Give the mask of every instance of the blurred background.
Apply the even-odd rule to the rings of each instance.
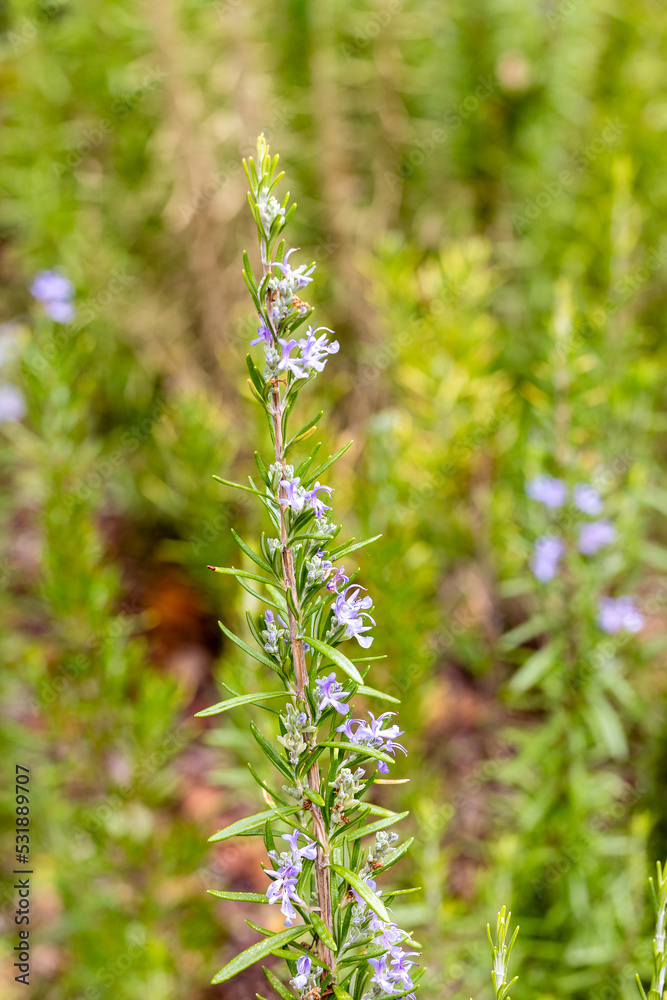
[[[485,926],[504,902],[522,926],[516,953],[517,996],[617,998],[634,995],[634,972],[651,967],[644,879],[653,860],[667,854],[665,622],[667,555],[666,398],[667,16],[658,0],[401,0],[259,3],[254,0],[89,0],[5,0],[0,9],[0,79],[3,93],[0,228],[1,677],[3,786],[3,997],[23,996],[12,971],[14,763],[31,767],[33,996],[42,1000],[245,1000],[270,991],[259,969],[214,988],[210,976],[256,936],[242,921],[257,911],[206,896],[207,888],[264,891],[263,845],[251,837],[208,846],[206,837],[259,805],[249,773],[248,711],[197,721],[192,715],[221,696],[221,679],[249,691],[262,680],[216,627],[219,616],[238,632],[251,599],[205,566],[241,564],[229,528],[251,541],[264,526],[258,509],[211,480],[213,473],[242,481],[267,436],[246,387],[244,358],[254,325],[240,269],[240,253],[255,246],[241,162],[264,130],[298,204],[291,240],[319,269],[309,300],[341,341],[310,408],[326,410],[318,432],[325,455],[355,439],[329,478],[345,536],[383,535],[359,560],[378,620],[373,683],[399,695],[409,759],[396,767],[411,783],[383,791],[384,804],[411,809],[412,854],[396,870],[399,883],[424,889],[395,912],[423,946],[424,998],[492,997]],[[598,487],[618,532],[615,546],[545,586],[528,569],[533,542],[548,527],[547,512],[525,496],[525,480],[544,472]],[[633,594],[647,622],[639,636],[604,636],[591,613],[597,594]],[[76,288],[74,320],[55,323],[29,292],[34,275],[47,268],[68,276]]]

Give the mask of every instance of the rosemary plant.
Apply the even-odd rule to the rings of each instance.
[[[503,906],[497,917],[495,940],[491,936],[490,924],[487,924],[487,935],[493,959],[492,978],[496,1000],[510,1000],[509,991],[517,980],[517,975],[508,983],[508,972],[510,955],[519,932],[519,926],[516,927],[510,939],[509,944],[506,943],[511,924],[511,912],[506,912],[506,907]]]
[[[393,920],[389,907],[398,890],[380,890],[375,879],[394,865],[410,847],[389,829],[403,817],[362,798],[390,770],[401,733],[391,711],[357,718],[350,703],[358,697],[397,704],[396,699],[365,684],[369,661],[380,657],[344,655],[339,646],[352,640],[363,651],[372,646],[372,600],[340,561],[369,541],[335,544],[340,528],[330,520],[330,488],[319,479],[350,445],[316,466],[317,446],[295,466],[292,455],[315,428],[321,413],[293,433],[288,425],[298,397],[340,348],[327,328],[308,325],[299,340],[294,334],[308,322],[313,310],[299,295],[312,280],[314,265],[293,266],[281,235],[297,206],[288,207],[289,193],[280,203],[273,193],[282,177],[262,135],[257,141],[257,160],[243,161],[250,187],[249,200],[258,233],[260,271],[257,275],[245,252],[243,273],[258,316],[257,338],[250,343],[263,349],[263,366],[247,357],[250,390],[267,417],[273,448],[270,460],[255,453],[259,479],[246,485],[218,481],[251,493],[264,507],[272,528],[269,538],[264,534],[256,552],[234,533],[235,542],[259,570],[209,567],[232,576],[260,602],[261,614],[246,614],[253,646],[221,624],[224,634],[263,666],[278,685],[257,693],[237,695],[198,714],[208,716],[250,704],[265,708],[273,725],[263,731],[252,721],[249,726],[274,776],[253,774],[269,807],[214,834],[212,842],[240,835],[262,835],[268,854],[266,894],[212,891],[218,897],[280,906],[286,929],[275,932],[251,923],[262,939],[227,964],[212,980],[219,984],[271,954],[286,959],[289,987],[266,967],[267,980],[282,998],[334,996],[340,1000],[411,996],[421,970],[414,972],[415,943]]]
[[[667,870],[663,869],[661,863],[657,862],[656,881],[649,877],[649,884],[656,924],[655,934],[653,940],[654,968],[648,998],[638,974],[636,979],[641,1000],[662,1000],[665,989],[667,974],[667,950],[666,945],[667,923]]]

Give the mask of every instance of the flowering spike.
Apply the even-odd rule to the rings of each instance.
[[[397,740],[403,733],[390,713],[353,719],[353,699],[360,688],[366,697],[387,697],[367,686],[353,662],[337,648],[352,638],[365,649],[373,643],[372,598],[336,560],[366,543],[332,545],[340,528],[331,521],[333,487],[320,478],[349,445],[310,472],[318,448],[294,466],[286,460],[316,428],[321,412],[288,436],[288,423],[297,398],[341,348],[329,327],[311,324],[295,335],[313,310],[300,296],[314,278],[315,265],[295,261],[296,248],[286,249],[282,234],[295,206],[275,196],[277,157],[271,158],[264,136],[258,137],[256,157],[244,164],[250,187],[249,200],[258,235],[259,269],[243,254],[243,274],[257,313],[257,335],[249,345],[263,354],[263,366],[248,355],[249,387],[268,415],[273,449],[270,458],[254,453],[262,489],[214,478],[258,496],[270,517],[273,535],[262,538],[259,554],[234,534],[235,541],[260,571],[210,566],[214,571],[235,576],[247,591],[258,598],[257,586],[265,589],[263,613],[246,615],[254,647],[220,623],[226,636],[276,676],[284,691],[263,693],[285,698],[277,732],[264,732],[251,720],[251,731],[275,776],[252,773],[269,809],[216,834],[214,840],[230,837],[235,830],[263,836],[271,867],[266,867],[268,903],[279,906],[287,928],[275,940],[300,940],[302,951],[290,983],[299,998],[318,996],[322,989],[367,1000],[399,994],[412,997],[416,951],[410,936],[393,922],[374,877],[392,866],[407,849],[390,830],[376,830],[374,844],[364,851],[359,841],[341,863],[334,863],[332,839],[341,828],[362,819],[368,810],[360,800],[369,786],[389,769],[397,751],[407,752]],[[215,976],[220,983],[274,948],[269,937],[235,959]],[[345,912],[342,920],[334,920],[332,901]],[[373,940],[370,959],[358,945]],[[344,989],[340,987],[338,963],[343,957]],[[249,701],[235,692],[234,706]],[[329,759],[321,777],[320,760]]]

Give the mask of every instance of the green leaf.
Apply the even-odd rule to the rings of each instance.
[[[301,428],[290,440],[285,447],[284,453],[285,457],[297,443],[316,430],[316,426],[323,415],[323,411],[320,411],[315,417]]]
[[[272,580],[254,573],[232,567],[223,567],[209,566],[208,568],[217,573],[233,576],[237,578],[249,579],[257,581],[265,585],[271,586],[275,586],[275,579]]]
[[[273,764],[290,782],[293,781],[293,776],[287,764],[279,755],[271,744],[263,735],[254,722],[250,721],[250,726],[252,734],[262,749],[266,756]]]
[[[599,692],[590,697],[589,704],[584,710],[591,726],[606,743],[609,754],[613,757],[618,759],[628,756],[628,746],[623,726],[617,713],[609,701],[603,694]]]
[[[230,900],[241,901],[254,902],[262,904],[269,902],[266,896],[261,894],[246,892],[233,892],[213,890],[208,889],[208,893],[217,897]]]
[[[336,461],[350,448],[354,441],[351,440],[337,452],[331,456],[310,475],[307,480],[303,482],[304,487],[308,488],[315,480],[319,479],[323,472]]]
[[[313,910],[309,915],[312,927],[323,942],[332,951],[337,952],[338,948],[334,938],[321,917]]]
[[[245,269],[251,282],[257,291],[257,285],[247,251],[244,250],[242,257]]]
[[[251,647],[227,628],[222,622],[218,622],[221,629],[236,645],[249,655],[261,663],[275,670],[278,669],[277,664]]]
[[[511,691],[518,694],[526,692],[543,678],[555,664],[562,647],[561,641],[558,637],[531,655],[527,659],[511,678],[508,686]]]
[[[268,469],[266,465],[259,452],[255,451],[254,455],[257,468],[261,477],[263,481],[268,488],[269,482]]]
[[[294,961],[298,958],[299,954],[307,955],[311,960],[313,964],[319,968],[330,971],[329,966],[310,950],[298,944],[292,944],[293,951],[290,951],[289,948],[277,948],[271,952],[271,954],[289,961]],[[308,930],[307,926],[302,928],[303,931]]]
[[[380,868],[376,870],[375,874],[380,874],[392,867],[405,855],[411,846],[415,837],[411,837],[401,845],[391,859],[384,865]]]
[[[256,833],[261,833],[265,822],[270,819],[284,819],[299,811],[297,807],[289,807],[281,811],[273,809],[256,814],[238,821],[219,831],[208,839],[208,842],[218,842],[236,836],[247,836]]]
[[[195,717],[204,717],[219,714],[233,708],[249,704],[255,704],[260,701],[280,697],[289,697],[289,692],[283,691],[281,692],[267,692],[255,694],[249,694],[236,697],[216,704],[195,714]]]
[[[349,993],[342,987],[336,984],[331,984],[336,1000],[353,1000]]]
[[[316,805],[321,808],[325,808],[325,801],[319,792],[311,788],[304,788],[304,796]]]
[[[644,542],[640,547],[639,553],[642,560],[648,565],[663,572],[667,572],[667,548],[658,544],[649,542]]]
[[[265,790],[270,796],[282,805],[288,807],[288,803],[283,799],[264,782],[255,771],[252,765],[248,762],[247,766],[253,778],[259,786]]]
[[[299,465],[295,471],[295,476],[298,476],[300,479],[304,477],[308,469],[314,460],[318,452],[321,447],[321,443],[318,443],[314,448],[310,455]]]
[[[500,646],[504,651],[508,651],[528,641],[538,635],[548,630],[549,624],[549,620],[545,614],[538,613],[504,635],[500,642]]]
[[[386,693],[364,685],[362,685],[357,689],[357,693],[370,697],[374,697],[394,704],[401,704],[400,700]]]
[[[303,933],[304,928],[300,926],[285,930],[257,943],[237,956],[217,973],[211,981],[213,985],[226,981],[271,953],[274,948],[293,941]]]
[[[262,967],[262,970],[269,983],[283,1000],[296,1000],[295,996],[278,978],[272,971],[265,967]]]
[[[349,676],[356,684],[363,685],[363,678],[352,662],[337,649],[328,645],[319,639],[307,636],[306,635],[305,639],[315,650],[325,656],[329,659]]]
[[[387,754],[375,748],[363,746],[343,741],[337,741],[332,740],[324,741],[317,745],[339,749],[343,749],[356,754],[365,756],[369,756],[387,763],[395,763],[394,758]]]
[[[363,879],[358,875],[343,866],[332,864],[331,868],[350,885],[352,886],[372,910],[383,920],[389,922],[391,918],[384,905]]]
[[[212,478],[224,485],[240,489],[247,492],[252,493],[260,497],[264,502],[272,502],[277,506],[278,502],[275,498],[254,488],[250,487],[230,481],[213,474]]]
[[[265,384],[250,355],[248,353],[246,360],[250,378],[261,399],[264,393]]]
[[[383,816],[388,818],[391,817],[395,819],[399,814],[378,805],[371,803],[369,806],[369,810],[372,815],[376,815]]]
[[[343,558],[352,552],[381,538],[382,534],[378,534],[362,541],[351,544],[345,545],[331,551],[330,555],[332,560],[337,560]]]
[[[350,831],[345,833],[344,837],[348,840],[356,840],[374,833],[389,826],[405,818],[409,815],[408,811],[397,814],[395,817],[385,818],[363,827],[356,831]]]
[[[268,573],[273,574],[273,568],[258,554],[253,551],[239,536],[232,527],[231,532],[234,539],[242,550],[248,555],[250,559],[262,568]]]

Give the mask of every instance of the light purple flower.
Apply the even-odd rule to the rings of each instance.
[[[72,323],[76,315],[76,310],[71,302],[53,300],[49,302],[44,303],[44,309],[48,316],[56,322],[62,324]]]
[[[391,718],[397,713],[389,712],[383,713],[376,719],[373,713],[369,712],[370,723],[360,719],[349,719],[342,725],[338,727],[336,731],[344,735],[347,741],[355,745],[372,747],[394,756],[395,750],[399,749],[407,756],[407,750],[402,745],[396,742],[396,738],[404,734],[395,723],[383,729],[386,720]],[[378,761],[378,768],[379,773],[388,773],[388,762]],[[356,724],[356,730],[351,729]]]
[[[301,352],[300,361],[310,369],[322,372],[326,364],[327,355],[336,353],[340,350],[338,341],[329,342],[326,333],[334,333],[329,328],[323,327],[314,328],[309,326],[307,332],[307,336],[299,341]],[[318,337],[315,335],[321,330],[327,331]]]
[[[565,548],[563,541],[558,536],[546,535],[538,539],[535,544],[535,552],[530,564],[532,570],[536,578],[541,582],[548,582],[556,575],[559,561],[564,552]]]
[[[293,857],[304,858],[315,860],[317,853],[317,844],[304,833],[295,828],[291,834],[283,834],[281,838],[289,844]],[[299,837],[304,837],[307,843],[305,847],[298,847],[298,841]]]
[[[637,610],[631,597],[627,596],[622,596],[617,598],[607,597],[600,599],[597,621],[601,629],[609,634],[614,634],[620,631],[631,633],[639,633],[645,624],[644,616]]]
[[[33,297],[42,303],[48,316],[58,323],[70,323],[74,318],[76,313],[72,301],[74,294],[74,286],[64,275],[52,270],[38,272],[33,281],[30,290]]]
[[[559,508],[565,503],[567,496],[567,489],[564,483],[560,480],[548,475],[540,475],[529,481],[526,487],[526,492],[529,497],[541,503],[550,508]]]
[[[265,893],[271,905],[281,901],[281,911],[286,918],[285,925],[290,927],[296,916],[292,901],[305,905],[296,892],[296,885],[303,866],[303,858],[314,859],[316,855],[316,844],[297,829],[293,829],[292,834],[286,834],[281,838],[288,842],[291,850],[280,854],[275,850],[269,851],[269,856],[278,867],[274,870],[267,869],[266,873],[273,881]],[[304,837],[307,842],[305,847],[298,847],[298,837]]]
[[[608,520],[590,522],[580,525],[578,547],[580,552],[585,555],[591,555],[598,551],[599,549],[612,543],[616,536],[615,526]]]
[[[392,994],[398,992],[392,971],[387,964],[387,956],[385,955],[379,958],[372,958],[367,960],[374,970],[374,974],[371,978],[371,982],[375,983],[382,991],[388,994]]]
[[[23,419],[27,411],[25,400],[21,390],[12,384],[0,385],[0,424],[7,423],[17,422]]]
[[[290,981],[297,989],[301,990],[305,989],[308,984],[308,978],[311,972],[312,964],[310,957],[302,954],[297,961],[297,975]]]
[[[295,252],[297,248],[293,248],[285,255],[283,263],[275,262],[270,266],[278,268],[281,272],[284,278],[290,285],[293,289],[301,289],[314,280],[311,276],[316,266],[314,263],[309,267],[304,264],[294,269],[287,263],[288,258]]]
[[[355,637],[362,647],[367,648],[372,644],[374,638],[361,634],[370,630],[371,625],[364,625],[364,619],[368,619],[374,627],[375,622],[367,610],[372,607],[372,599],[368,596],[363,598],[357,597],[362,588],[352,585],[345,590],[339,593],[332,607],[333,612],[339,626],[346,626],[346,638]]]
[[[400,950],[400,954],[395,955],[392,959],[392,973],[396,978],[400,985],[406,989],[412,989],[414,985],[410,976],[409,971],[416,963],[410,960],[411,957],[419,954],[415,952],[411,953]]]
[[[575,485],[573,492],[574,504],[579,510],[588,515],[595,516],[599,515],[602,511],[603,507],[602,499],[598,491],[593,487],[587,484],[579,483]]]
[[[311,505],[315,512],[316,518],[320,519],[325,516],[325,512],[332,509],[331,507],[326,505],[317,495],[321,492],[325,492],[330,496],[333,491],[331,487],[319,483],[318,480],[310,491],[306,493],[305,498],[307,502]]]
[[[279,503],[289,507],[297,513],[302,511],[308,498],[306,492],[300,485],[300,478],[297,477],[289,481],[283,479],[279,485],[286,491],[286,496],[279,498]]]
[[[250,341],[250,347],[261,343],[268,347],[272,347],[274,342],[272,331],[266,323],[263,318],[260,317],[260,324],[257,328],[257,332],[258,336],[254,339]]]
[[[278,342],[282,348],[282,355],[276,366],[278,370],[291,372],[296,379],[306,378],[307,374],[300,366],[301,362],[300,359],[290,357],[291,351],[299,345],[295,339],[278,338]]]
[[[328,591],[339,594],[338,585],[341,584],[344,586],[349,582],[349,578],[345,573],[344,567],[336,568],[336,572],[329,580],[326,586]]]
[[[349,706],[340,699],[344,698],[348,698],[350,693],[343,691],[342,686],[337,680],[334,671],[326,677],[315,680],[320,692],[317,693],[318,706],[320,713],[330,706],[334,708],[338,713],[345,715],[350,711]]]
[[[270,903],[275,905],[279,900],[281,904],[280,908],[285,918],[284,925],[288,927],[292,925],[297,916],[292,901],[303,904],[303,900],[299,897],[296,891],[296,880],[277,878],[267,889],[266,895]]]

